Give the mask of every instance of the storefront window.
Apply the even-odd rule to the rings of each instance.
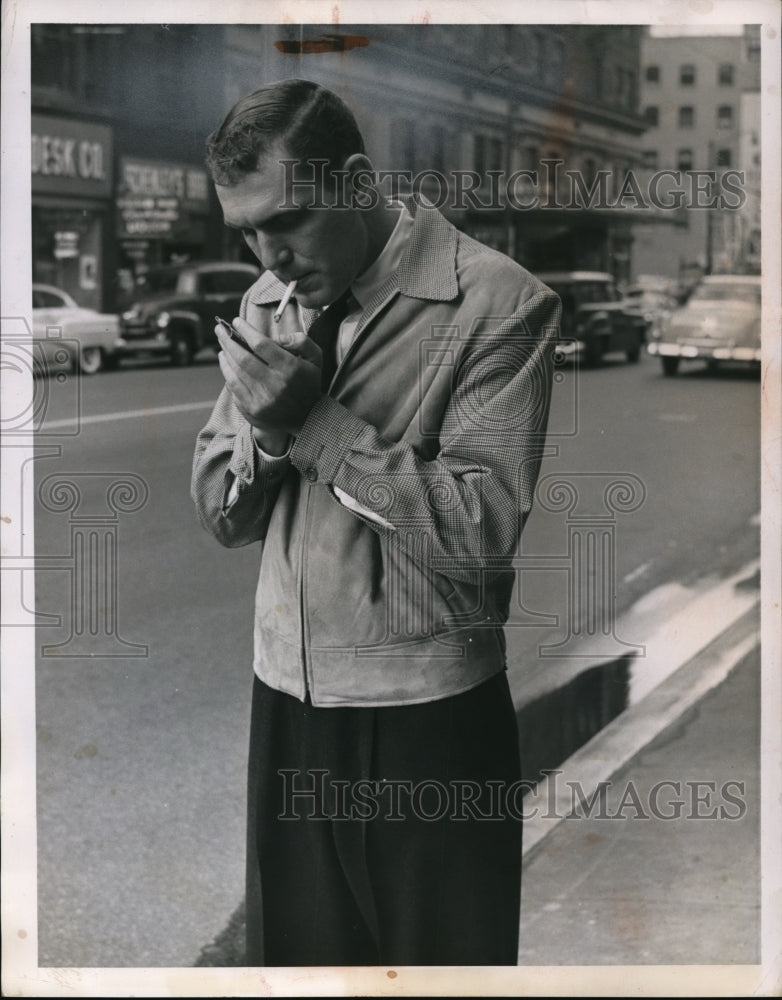
[[[101,214],[94,210],[34,206],[32,212],[33,254],[33,281],[56,286],[66,292],[80,305],[100,310],[101,306],[101,278],[99,264],[102,258]]]

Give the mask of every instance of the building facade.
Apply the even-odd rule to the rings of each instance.
[[[34,278],[64,286],[80,303],[110,310],[121,307],[123,293],[137,273],[156,264],[187,258],[245,259],[249,253],[235,234],[226,230],[203,166],[204,139],[238,97],[273,80],[296,76],[318,81],[340,93],[355,111],[375,167],[388,173],[389,190],[415,188],[434,200],[456,225],[533,269],[584,268],[612,271],[621,280],[631,275],[634,216],[630,210],[572,204],[573,172],[589,185],[601,171],[616,189],[627,172],[638,167],[645,123],[639,113],[640,28],[634,26],[468,25],[52,25],[33,25],[32,56]]]
[[[263,83],[295,75],[314,80],[340,93],[355,111],[376,169],[407,173],[456,225],[533,269],[588,268],[612,271],[619,279],[628,277],[631,267],[633,214],[617,209],[571,207],[570,170],[591,183],[598,171],[609,172],[613,188],[640,163],[640,138],[646,126],[638,111],[641,29],[636,26],[520,25],[374,25],[352,26],[236,26],[226,29],[228,103]]]
[[[642,47],[641,101],[648,128],[642,143],[642,161],[646,172],[669,170],[701,174],[700,188],[705,197],[688,197],[688,204],[675,211],[671,226],[637,231],[636,256],[640,271],[652,271],[685,280],[704,273],[759,270],[760,75],[759,26],[747,26],[736,34],[705,36],[644,36]],[[706,195],[713,176],[718,197],[728,180],[737,192],[733,198],[713,200]]]
[[[87,25],[43,24],[31,27],[33,279],[61,286],[82,305],[111,311],[118,310],[137,270],[178,259],[218,252],[220,221],[203,164],[203,139],[223,109],[222,73],[203,72],[203,65],[220,65],[221,33],[198,26]]]

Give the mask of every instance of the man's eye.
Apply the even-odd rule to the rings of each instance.
[[[301,210],[287,212],[276,217],[270,220],[265,227],[268,231],[276,233],[290,231],[299,225],[305,217],[305,212]]]

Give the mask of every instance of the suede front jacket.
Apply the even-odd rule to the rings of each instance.
[[[260,543],[260,571],[255,602],[254,671],[269,686],[319,706],[383,706],[427,702],[466,691],[505,668],[504,624],[508,616],[521,531],[531,507],[544,446],[552,382],[552,358],[559,330],[560,304],[555,294],[515,262],[458,231],[434,207],[409,199],[415,223],[399,267],[363,309],[353,342],[339,366],[328,392],[313,407],[286,457],[271,459],[258,454],[249,426],[224,388],[196,444],[191,490],[201,524],[224,546]],[[267,334],[285,287],[266,271],[245,295],[241,315]],[[297,326],[296,309],[287,309],[276,331]],[[357,501],[352,509],[338,498],[346,496]],[[302,311],[308,324],[316,315]]]

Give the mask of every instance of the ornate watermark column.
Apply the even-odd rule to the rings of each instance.
[[[616,545],[617,515],[632,513],[644,503],[646,492],[641,478],[629,473],[591,473],[549,474],[540,480],[537,491],[539,504],[546,512],[566,513],[567,533],[567,551],[563,555],[522,557],[518,560],[522,569],[560,568],[567,574],[567,634],[560,641],[540,645],[539,652],[542,657],[563,657],[585,655],[613,658],[634,652],[644,656],[645,646],[622,640],[616,633]],[[601,497],[601,508],[596,511],[588,498],[597,492]],[[588,640],[591,645],[587,655],[584,646]]]
[[[52,657],[142,657],[148,654],[148,645],[126,641],[118,633],[118,528],[120,515],[137,512],[146,505],[149,493],[145,481],[133,473],[80,473],[49,475],[39,486],[39,501],[50,512],[69,512],[70,552],[53,561],[70,572],[71,635],[63,643],[42,645],[41,655]],[[52,557],[46,557],[46,567],[54,568]]]

